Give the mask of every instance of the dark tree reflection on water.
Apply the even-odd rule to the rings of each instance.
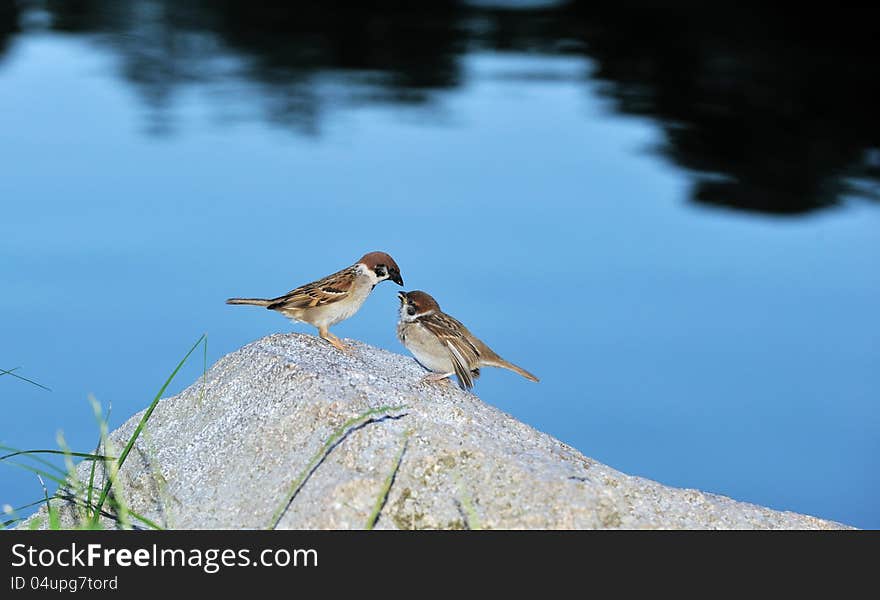
[[[694,202],[764,213],[801,214],[840,203],[844,195],[855,194],[876,200],[880,168],[880,124],[876,107],[880,105],[876,43],[880,27],[865,9],[799,9],[797,14],[770,7],[751,10],[716,5],[700,7],[599,7],[587,2],[553,3],[518,9],[476,3],[324,2],[279,3],[239,0],[176,2],[169,0],[51,0],[45,4],[54,30],[90,36],[119,59],[121,77],[134,86],[152,110],[155,132],[174,133],[170,114],[176,91],[185,86],[212,86],[208,97],[222,107],[236,89],[229,82],[245,82],[259,90],[263,113],[273,123],[306,134],[319,135],[323,117],[337,105],[383,104],[430,107],[438,92],[462,90],[464,56],[477,50],[528,52],[541,56],[576,56],[592,62],[592,75],[616,112],[651,118],[665,132],[658,153],[692,175]],[[0,54],[21,17],[16,1],[0,0]],[[522,77],[522,85],[540,85],[540,77]]]
[[[843,193],[852,191],[847,178],[880,178],[880,166],[870,150],[880,148],[880,122],[876,107],[880,105],[880,69],[874,59],[880,26],[864,11],[820,11],[812,15],[800,8],[797,15],[771,9],[753,12],[707,5],[683,10],[644,8],[636,19],[622,11],[578,11],[580,31],[600,69],[593,76],[608,82],[607,92],[621,112],[643,115],[656,119],[665,129],[666,141],[661,151],[677,164],[695,172],[717,175],[710,179],[696,175],[695,201],[777,213],[800,213],[835,204]]]
[[[19,11],[18,5],[15,0],[0,0],[0,62],[3,58],[5,53],[8,48],[11,36],[18,31]]]

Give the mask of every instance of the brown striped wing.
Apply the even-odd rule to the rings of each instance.
[[[478,349],[469,339],[469,333],[462,323],[445,314],[434,313],[423,317],[418,320],[430,331],[449,349],[456,375],[465,389],[470,389],[473,385],[473,380],[476,375],[471,371],[478,371],[480,364],[480,354]]]
[[[274,310],[313,308],[337,302],[347,297],[350,293],[355,281],[356,271],[353,266],[316,281],[299,287],[282,296],[275,298],[267,308]]]

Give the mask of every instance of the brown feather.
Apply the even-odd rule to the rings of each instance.
[[[481,357],[482,364],[506,369],[514,372],[534,382],[539,382],[538,378],[524,369],[504,359],[491,349],[482,341],[470,334],[473,342],[477,347]]]
[[[480,364],[480,354],[476,345],[470,340],[471,334],[464,325],[452,317],[441,312],[431,312],[419,318],[419,322],[435,335],[449,349],[455,372],[462,388],[467,389],[473,387],[473,371],[478,371]]]
[[[273,301],[269,299],[249,298],[230,298],[226,300],[226,304],[235,305],[245,305],[268,306]]]
[[[409,304],[416,308],[417,313],[425,313],[431,311],[442,312],[439,305],[435,299],[427,293],[420,290],[415,290],[404,294]]]
[[[539,381],[537,377],[518,366],[503,359],[482,341],[474,335],[459,321],[447,314],[442,312],[439,305],[434,298],[425,292],[417,290],[399,295],[402,301],[414,306],[419,316],[417,320],[436,336],[449,350],[455,372],[463,389],[470,389],[475,378],[479,377],[479,369],[481,365],[498,367],[510,370],[532,381]]]
[[[267,308],[271,310],[279,310],[312,308],[333,303],[343,299],[349,295],[357,274],[357,266],[352,266],[330,275],[317,281],[298,287],[283,295],[273,299],[268,303]]]
[[[371,270],[374,270],[377,265],[385,265],[389,270],[399,272],[400,270],[397,264],[391,256],[384,252],[377,251],[366,254],[357,261]]]

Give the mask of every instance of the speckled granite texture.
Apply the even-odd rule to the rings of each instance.
[[[353,352],[344,355],[312,335],[280,334],[261,339],[221,359],[208,371],[206,384],[199,380],[179,395],[161,401],[121,473],[125,497],[133,509],[168,528],[267,528],[300,473],[342,424],[368,410],[386,406],[403,407],[384,411],[366,424],[350,429],[310,474],[279,520],[278,528],[364,528],[406,439],[405,450],[375,527],[380,528],[769,528],[828,529],[843,525],[794,513],[776,511],[695,490],[678,489],[618,472],[454,387],[418,383],[424,371],[410,358],[351,341]],[[130,435],[140,417],[138,413],[111,436],[119,446]]]

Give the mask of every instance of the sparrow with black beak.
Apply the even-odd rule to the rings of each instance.
[[[348,350],[341,340],[329,331],[330,327],[354,315],[378,283],[389,279],[402,286],[403,282],[398,265],[391,256],[383,252],[370,252],[362,257],[353,265],[319,280],[299,287],[281,296],[269,299],[255,298],[229,298],[226,304],[262,306],[279,312],[292,320],[308,323],[318,328],[319,336],[340,350]]]
[[[498,367],[510,370],[532,381],[540,381],[534,375],[503,359],[473,334],[459,321],[443,312],[434,298],[422,291],[398,292],[400,303],[400,318],[397,328],[398,338],[422,366],[433,372],[423,379],[427,381],[442,381],[455,374],[462,389],[473,388],[473,380],[479,376],[481,367],[487,366]]]

